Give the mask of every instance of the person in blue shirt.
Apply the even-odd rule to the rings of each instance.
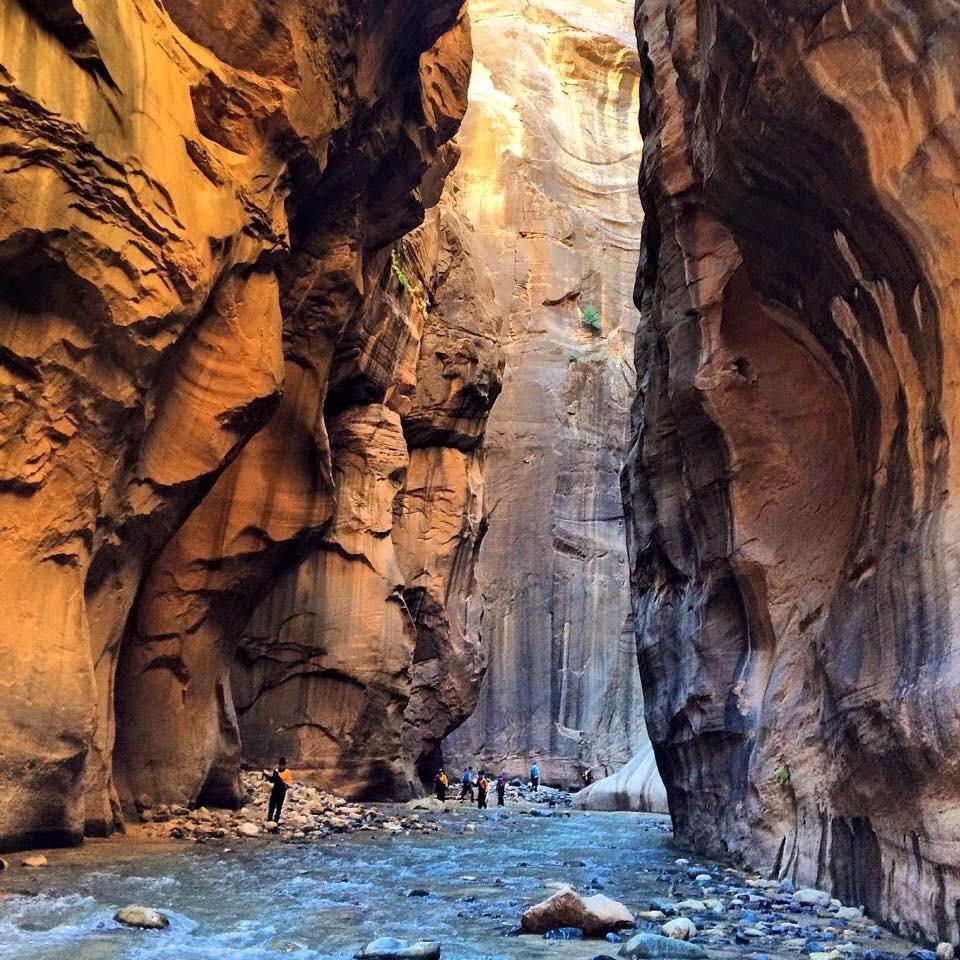
[[[540,769],[537,763],[535,762],[531,765],[530,772],[530,780],[532,788],[535,792],[538,791],[540,782]]]
[[[474,775],[472,765],[464,771],[462,779],[460,801],[467,799],[472,802],[474,798]]]

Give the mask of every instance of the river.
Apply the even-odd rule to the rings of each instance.
[[[445,960],[488,958],[581,960],[618,951],[605,941],[546,941],[541,937],[510,935],[524,906],[551,894],[556,884],[568,882],[584,893],[602,892],[635,910],[647,908],[649,899],[666,895],[675,857],[667,817],[636,814],[508,815],[468,813],[440,818],[446,827],[439,833],[407,835],[364,833],[302,844],[262,840],[194,844],[142,843],[126,839],[87,842],[83,848],[48,852],[49,866],[33,872],[16,867],[0,875],[0,958],[22,960],[273,960],[286,953],[298,960],[348,960],[361,945],[381,935],[440,940]],[[169,915],[171,927],[161,932],[122,928],[111,919],[118,908],[129,903],[155,907]],[[717,956],[757,956],[760,950],[728,947],[710,953]],[[764,955],[799,956],[775,948],[763,946]],[[409,896],[416,889],[429,895]]]

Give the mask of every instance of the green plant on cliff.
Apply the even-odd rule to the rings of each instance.
[[[429,314],[429,303],[419,284],[409,279],[403,269],[396,248],[391,253],[391,265],[392,271],[400,286],[413,300],[415,304],[421,311],[425,322]]]
[[[789,789],[791,782],[789,768],[785,765],[776,769],[773,775],[773,780],[783,789]]]
[[[581,323],[595,331],[601,330],[601,317],[599,311],[593,307],[588,307],[582,310]]]

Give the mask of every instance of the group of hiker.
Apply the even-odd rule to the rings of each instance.
[[[473,802],[476,787],[476,801],[478,809],[486,809],[488,792],[491,781],[485,770],[481,769],[478,775],[474,773],[473,767],[469,765],[462,775],[459,800]],[[449,778],[441,766],[435,778],[435,794],[438,800],[446,801],[449,784]],[[498,806],[504,806],[507,783],[505,776],[501,773],[495,781]],[[540,768],[535,762],[530,769],[530,783],[533,790],[538,791],[540,782]]]
[[[263,778],[272,784],[268,807],[268,821],[279,822],[286,794],[293,781],[293,776],[289,769],[285,758],[281,757],[275,769],[269,774],[263,771]],[[481,769],[478,776],[474,772],[473,767],[469,766],[464,772],[461,781],[460,800],[473,802],[475,789],[478,809],[487,809],[487,797],[491,781],[485,770]],[[435,778],[435,790],[437,799],[445,802],[450,781],[441,767]],[[495,782],[498,806],[504,806],[507,783],[505,776],[501,773]],[[530,785],[533,791],[538,791],[540,783],[540,769],[537,763],[533,763],[530,768]]]

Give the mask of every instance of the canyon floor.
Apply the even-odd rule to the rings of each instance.
[[[591,814],[543,810],[538,817],[515,812],[466,808],[456,813],[422,814],[441,828],[435,832],[396,834],[369,832],[305,842],[261,838],[201,844],[147,842],[129,837],[89,842],[81,848],[47,851],[48,866],[33,871],[20,867],[21,854],[0,877],[0,958],[50,960],[264,960],[286,953],[300,960],[349,960],[360,947],[381,935],[441,942],[444,960],[489,958],[579,960],[617,955],[620,945],[602,940],[545,940],[543,936],[515,935],[521,911],[569,883],[584,894],[600,892],[624,903],[635,913],[693,897],[717,897],[725,903],[722,915],[692,915],[700,929],[717,931],[701,942],[711,958],[801,958],[849,943],[842,956],[883,960],[869,950],[905,957],[914,947],[864,920],[848,924],[837,919],[835,909],[798,908],[781,895],[748,884],[749,876],[685,855],[673,846],[668,817],[644,814]],[[116,910],[131,903],[161,909],[171,920],[166,931],[124,929],[112,919]],[[638,929],[655,931],[660,927],[638,919]],[[698,872],[711,874],[710,881],[692,879]]]

